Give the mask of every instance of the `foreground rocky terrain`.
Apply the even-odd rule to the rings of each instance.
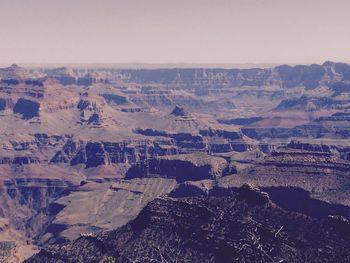
[[[72,242],[60,245],[54,245],[40,251],[37,255],[25,262],[33,262],[325,262],[348,262],[350,258],[349,243],[350,223],[345,218],[334,216],[321,220],[313,219],[304,215],[283,210],[271,202],[268,195],[248,185],[244,185],[237,190],[223,189],[215,194],[203,197],[172,199],[174,198],[158,198],[147,205],[134,220],[119,229],[95,235],[83,236]]]
[[[144,243],[148,235],[156,244],[167,243],[173,252],[178,241],[180,262],[189,257],[195,262],[220,262],[221,245],[230,249],[225,260],[243,262],[243,256],[247,262],[308,262],[305,257],[324,258],[325,262],[344,261],[347,251],[344,245],[347,241],[327,223],[339,220],[345,224],[350,217],[350,111],[350,64],[326,62],[322,65],[281,66],[263,69],[213,69],[209,68],[177,69],[60,68],[25,68],[15,65],[0,70],[0,241],[4,248],[0,260],[20,262],[42,248],[39,255],[29,260],[59,260],[71,263],[79,250],[82,262],[98,262],[106,257],[123,262],[147,262],[160,253]],[[268,202],[261,207],[238,199],[236,190],[246,183],[257,186],[269,195]],[[259,239],[258,251],[252,244],[238,252],[239,243],[231,240],[250,240],[252,230],[257,231],[242,210],[250,212],[269,234],[255,233],[253,238]],[[231,225],[241,222],[244,233],[226,232],[226,215]],[[182,218],[195,220],[172,232],[170,225]],[[197,206],[214,211],[215,216],[209,216],[200,221]],[[201,238],[196,245],[192,236],[181,236],[191,227]],[[323,234],[305,234],[305,240],[296,234],[307,230],[309,225]],[[203,225],[212,221],[218,222],[213,231]],[[134,234],[135,223],[143,230]],[[284,226],[276,237],[270,234]],[[284,243],[279,235],[281,231],[288,242]],[[118,248],[113,254],[110,246]],[[188,244],[188,251],[183,249],[184,244]],[[336,251],[330,254],[328,246]],[[337,238],[342,241],[333,246]],[[152,225],[142,225],[151,220]],[[91,251],[96,255],[89,259]],[[84,251],[85,246],[93,249]]]

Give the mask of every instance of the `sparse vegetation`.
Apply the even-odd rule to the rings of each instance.
[[[0,244],[0,263],[7,263],[13,254],[16,247],[15,242],[7,241],[1,241]]]

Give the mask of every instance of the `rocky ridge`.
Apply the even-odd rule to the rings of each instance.
[[[150,262],[163,259],[172,262],[187,260],[194,262],[240,262],[244,258],[245,262],[272,261],[302,262],[308,259],[347,262],[348,258],[348,233],[350,229],[348,221],[335,217],[331,217],[327,220],[318,220],[292,212],[287,212],[270,202],[268,195],[246,184],[238,192],[222,197],[215,196],[178,199],[168,198],[159,198],[149,203],[133,221],[119,229],[90,236],[83,236],[72,242],[61,245],[57,245],[46,248],[26,262],[71,262],[78,260],[86,262],[98,262],[109,259],[118,262],[131,262],[135,261]]]

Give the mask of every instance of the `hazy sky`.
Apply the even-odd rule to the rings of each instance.
[[[172,63],[180,62],[197,63],[305,63],[329,60],[350,62],[350,0],[0,0],[0,64],[9,63],[120,63],[125,62]]]

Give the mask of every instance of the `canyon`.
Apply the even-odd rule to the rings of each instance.
[[[209,68],[162,68],[156,69],[99,67],[59,68],[41,67],[25,68],[15,65],[0,69],[0,243],[0,262],[117,262],[155,262],[165,255],[165,262],[241,262],[293,262],[306,262],[309,257],[341,262],[349,261],[348,240],[350,212],[350,64],[329,62],[319,65],[283,65],[271,68],[233,69]]]

